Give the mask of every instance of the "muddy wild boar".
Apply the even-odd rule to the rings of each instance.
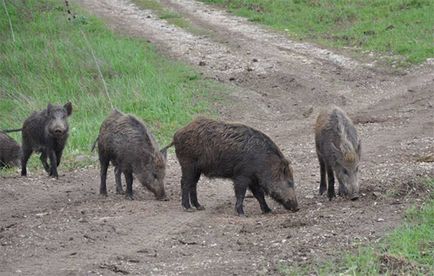
[[[320,113],[317,119],[315,129],[315,137],[316,149],[320,166],[320,184],[319,193],[322,194],[327,190],[327,195],[330,200],[336,196],[334,187],[335,175],[339,183],[339,195],[348,197],[353,200],[358,199],[359,194],[358,170],[361,153],[361,143],[356,130],[352,122],[342,109],[332,105],[330,108]],[[327,189],[326,178],[328,178],[328,187]]]
[[[45,170],[53,177],[58,178],[57,168],[60,164],[63,151],[66,144],[69,133],[69,127],[67,119],[72,113],[72,104],[69,102],[64,105],[65,106],[48,104],[47,108],[41,111],[32,113],[25,121],[21,130],[22,134],[22,142],[21,175],[26,177],[27,173],[26,167],[28,160],[33,152],[37,152],[41,153],[40,158]],[[47,156],[50,161],[50,166],[47,162]]]
[[[0,168],[6,167],[19,166],[20,162],[21,154],[21,148],[19,144],[11,137],[5,133],[1,132],[0,133]]]
[[[111,114],[104,121],[101,126],[97,140],[99,160],[101,168],[100,175],[101,179],[100,188],[100,194],[107,195],[106,181],[107,171],[110,161],[115,168],[115,173],[116,189],[117,193],[123,193],[121,181],[121,172],[125,176],[127,191],[126,196],[131,199],[133,198],[133,175],[135,175],[142,184],[153,193],[158,200],[167,200],[164,187],[164,182],[166,162],[166,149],[159,151],[159,147],[152,135],[142,122],[136,118],[130,115],[126,115],[114,109]]]
[[[232,124],[205,118],[198,118],[175,133],[172,143],[168,147],[174,145],[177,157],[182,169],[181,187],[182,193],[182,206],[187,211],[192,210],[190,203],[199,211],[205,208],[198,203],[197,192],[197,182],[202,174],[211,178],[224,178],[233,180],[236,198],[235,209],[239,216],[244,216],[243,201],[248,188],[257,200],[263,213],[272,212],[265,201],[264,194],[269,195],[287,209],[294,211],[298,210],[292,171],[288,161],[279,149],[269,137],[257,130],[242,124]]]

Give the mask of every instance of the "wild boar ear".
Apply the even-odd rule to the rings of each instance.
[[[282,174],[287,177],[288,176],[292,177],[292,172],[289,161],[285,159],[283,160],[282,161],[280,165],[280,169]]]
[[[334,142],[331,143],[332,155],[337,159],[341,158],[340,157],[340,154],[342,154],[342,145],[341,145],[338,147],[336,146]]]
[[[333,151],[333,152],[337,152],[340,151],[337,146],[336,146],[334,142],[331,143],[331,147]]]
[[[163,155],[165,162],[167,159],[167,147],[166,147],[164,148],[159,152]]]
[[[69,102],[65,104],[64,106],[65,110],[66,108],[67,114],[69,117],[72,113],[72,104],[73,103]]]

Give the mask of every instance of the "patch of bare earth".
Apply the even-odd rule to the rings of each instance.
[[[191,213],[183,212],[180,203],[180,170],[174,154],[169,156],[167,187],[171,200],[167,202],[155,201],[152,195],[136,184],[134,202],[114,193],[114,178],[109,179],[109,196],[105,198],[98,196],[99,172],[96,168],[67,172],[56,181],[32,171],[29,178],[14,177],[2,178],[0,188],[0,272],[5,274],[50,275],[134,274],[153,275],[277,275],[280,262],[289,265],[315,262],[332,258],[339,252],[367,242],[375,241],[401,222],[403,212],[410,204],[422,200],[424,193],[419,184],[424,177],[434,177],[434,163],[430,161],[434,150],[434,68],[428,64],[400,75],[391,75],[378,70],[373,66],[312,45],[292,42],[283,35],[255,25],[217,9],[189,0],[161,0],[161,4],[180,13],[196,27],[206,30],[207,35],[197,35],[170,25],[150,11],[141,9],[129,1],[115,0],[77,0],[81,5],[102,18],[115,30],[150,40],[164,53],[194,65],[208,77],[227,83],[230,91],[228,98],[219,106],[220,118],[228,120],[239,121],[257,128],[269,135],[292,161],[301,211],[292,214],[268,199],[275,212],[269,215],[262,215],[254,197],[245,200],[247,219],[235,216],[233,190],[229,181],[201,179],[198,188],[199,199],[207,210]],[[319,170],[313,140],[313,124],[320,108],[333,102],[346,110],[354,120],[363,142],[363,151],[360,200],[353,202],[338,198],[332,201],[318,194]]]

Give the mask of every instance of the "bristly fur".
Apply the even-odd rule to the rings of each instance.
[[[5,167],[18,166],[20,162],[21,154],[21,148],[20,146],[13,138],[6,134],[2,132],[0,132],[0,168]]]
[[[189,191],[183,191],[183,205],[187,210],[190,205],[187,193],[193,193],[192,204],[197,205],[195,192],[197,181],[201,174],[211,178],[228,178],[234,180],[236,190],[240,187],[248,187],[261,190],[257,193],[267,193],[287,208],[296,209],[296,200],[292,185],[293,181],[292,170],[289,163],[280,150],[268,136],[253,128],[237,123],[230,123],[199,117],[186,126],[175,133],[172,143],[175,147],[176,154],[182,168],[183,175],[182,179],[183,187],[188,186]],[[289,198],[289,189],[292,189],[293,198]],[[289,207],[289,201],[293,204]],[[241,212],[242,208],[237,210]]]
[[[40,152],[41,154],[40,158],[45,170],[53,177],[58,177],[57,167],[60,165],[62,154],[69,135],[69,127],[67,117],[71,115],[72,111],[72,105],[70,101],[63,106],[48,104],[47,108],[38,112],[34,112],[24,121],[22,129],[22,146],[21,175],[27,175],[27,162],[33,152]],[[47,162],[47,157],[51,161],[49,166]]]
[[[109,116],[104,121],[101,126],[97,140],[99,158],[101,165],[101,193],[106,195],[106,188],[105,177],[109,163],[112,162],[118,172],[124,174],[131,182],[127,182],[127,192],[129,197],[132,197],[132,177],[133,173],[142,184],[155,194],[157,198],[161,198],[165,197],[164,190],[164,182],[166,161],[164,156],[158,149],[158,145],[153,136],[141,121],[133,116],[124,114],[114,109]],[[117,190],[119,193],[122,189],[119,175],[119,180],[117,180]]]
[[[352,122],[343,110],[335,106],[331,106],[319,114],[316,122],[315,131],[315,137],[316,149],[320,165],[321,180],[320,181],[320,195],[326,190],[326,180],[328,177],[328,195],[330,199],[334,196],[334,176],[338,178],[340,185],[340,193],[344,194],[348,192],[352,193],[353,198],[358,198],[358,168],[361,152],[361,143],[356,130]]]

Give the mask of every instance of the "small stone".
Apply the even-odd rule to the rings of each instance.
[[[38,217],[42,217],[48,214],[49,213],[44,212],[46,213],[39,213],[34,216]]]
[[[201,66],[205,66],[206,65],[205,61],[200,61],[198,65]]]
[[[383,222],[385,220],[382,218],[378,218],[377,221],[379,222]]]

